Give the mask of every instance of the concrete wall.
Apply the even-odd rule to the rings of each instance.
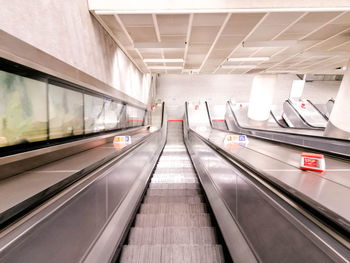
[[[254,75],[159,75],[157,83],[157,90],[156,97],[165,101],[168,108],[168,112],[169,118],[182,118],[183,114],[183,106],[186,101],[191,101],[197,104],[200,100],[207,101],[214,105],[220,105],[225,104],[228,99],[232,98],[236,101],[241,102],[248,102],[250,96],[251,86]],[[325,103],[330,98],[335,96],[339,87],[339,82],[323,81],[317,81],[310,83],[306,83],[303,96],[305,98],[310,99],[315,103]],[[293,80],[298,79],[295,75],[285,74],[280,74],[277,78],[277,86],[274,95],[273,104],[280,104],[289,97],[289,93]]]
[[[71,65],[85,73],[131,96],[146,104],[148,97],[148,92],[144,90],[147,86],[142,83],[148,81],[144,77],[119,48],[98,22],[92,16],[89,12],[86,0],[62,0],[58,1],[36,0],[30,0],[26,1],[18,0],[0,0],[0,29],[29,44]]]

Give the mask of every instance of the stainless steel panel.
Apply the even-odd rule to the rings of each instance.
[[[129,155],[119,161],[104,173],[96,178],[72,198],[67,200],[61,207],[58,207],[44,217],[41,223],[33,226],[20,235],[16,234],[16,239],[11,243],[1,244],[4,246],[0,248],[0,262],[78,262],[82,259],[111,217],[111,211],[117,209],[136,180],[140,180],[139,175],[149,176],[152,167],[152,162],[155,153],[160,146],[159,132],[149,140],[136,149]],[[2,239],[11,240],[12,231]],[[53,208],[47,207],[48,210]],[[41,213],[46,213],[45,210]]]
[[[231,212],[255,254],[261,262],[346,262],[324,244],[315,238],[313,231],[308,230],[300,221],[277,203],[267,194],[249,180],[243,176],[241,172],[235,168],[201,140],[197,136],[194,132],[189,132],[189,141],[195,158],[198,162],[198,166],[205,167],[221,198],[225,200],[226,206]]]
[[[0,170],[1,168],[0,180],[4,179],[9,177],[35,168],[71,155],[97,147],[111,141],[114,136],[127,134],[128,135],[135,135],[141,132],[146,131],[147,127],[143,127],[141,128],[137,128],[131,129],[127,131],[119,131],[114,133],[103,135],[96,137],[85,139],[77,141],[54,146],[17,154],[0,158]]]
[[[24,173],[10,177],[4,180],[0,181],[0,199],[4,201],[0,203],[0,224],[36,203],[48,197],[59,190],[66,185],[78,179],[91,170],[95,169],[103,163],[113,158],[122,151],[113,147],[113,143],[110,142],[65,158],[48,164]],[[142,129],[137,131],[131,132],[131,139],[134,144],[141,140],[144,136],[149,135],[148,131]],[[124,132],[117,134],[126,134]]]

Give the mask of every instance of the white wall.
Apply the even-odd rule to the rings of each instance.
[[[0,0],[0,29],[41,50],[65,62],[107,84],[131,96],[146,104],[148,97],[148,92],[143,90],[143,75],[131,62],[125,55],[97,21],[93,18],[88,9],[87,0],[61,0],[57,1],[37,0],[30,0],[26,1],[20,0]]]
[[[248,102],[250,96],[251,86],[254,75],[159,75],[157,83],[157,87],[156,98],[160,99],[166,102],[169,118],[182,118],[184,105],[185,101],[190,101],[197,103],[201,100],[207,100],[212,104],[220,105],[225,104],[228,99],[233,98],[237,101],[242,102]],[[303,97],[311,100],[315,103],[325,103],[330,98],[335,96],[339,86],[338,82],[315,81],[311,83],[306,83]],[[274,95],[273,104],[280,104],[289,97],[289,93],[293,80],[298,79],[295,75],[285,74],[279,74],[276,83],[277,86]]]

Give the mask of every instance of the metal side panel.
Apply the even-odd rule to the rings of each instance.
[[[236,262],[277,262],[348,262],[349,253],[332,238],[282,200],[263,186],[258,184],[247,177],[238,169],[216,152],[191,130],[188,135],[188,144],[196,168],[203,173],[199,175],[206,191],[228,247],[233,249],[232,258]],[[228,209],[231,218],[231,225],[227,223],[229,218],[224,219]],[[243,254],[250,251],[251,258],[249,259]],[[334,251],[334,247],[339,248],[338,252]],[[216,204],[222,203],[221,207]],[[209,184],[211,188],[206,189]]]
[[[94,245],[102,233],[111,226],[108,222],[114,222],[116,211],[120,208],[124,208],[123,223],[128,222],[133,211],[132,207],[126,206],[124,202],[137,199],[135,195],[135,181],[140,188],[140,182],[145,187],[162,147],[163,137],[161,132],[157,132],[137,148],[114,163],[99,169],[81,183],[72,186],[72,189],[66,191],[46,206],[41,209],[22,223],[0,236],[0,262],[24,262],[31,263],[46,262],[73,263],[80,262]],[[108,245],[101,255],[110,258],[117,246],[120,237],[116,236],[110,237]],[[119,231],[125,228],[125,224],[112,226]],[[137,191],[140,196],[143,192]],[[101,259],[97,262],[106,262]]]
[[[193,144],[193,141],[187,131],[188,127],[185,124],[184,135],[185,143],[203,188],[209,201],[214,214],[220,228],[231,257],[234,262],[241,263],[254,263],[259,261],[240,229],[236,221],[227,207],[225,201],[212,181],[210,172],[202,161],[200,152],[197,151],[197,145]]]

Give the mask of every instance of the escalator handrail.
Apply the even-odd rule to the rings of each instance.
[[[342,144],[346,150],[350,145],[350,140],[341,139],[337,138],[324,137],[320,136],[306,134],[286,133],[279,131],[264,130],[260,129],[252,128],[241,128],[238,123],[234,112],[231,106],[229,101],[227,103],[232,115],[235,119],[235,123],[239,127],[240,131],[237,132],[233,131],[226,131],[224,132],[243,134],[251,136],[259,139],[281,143],[295,146],[300,147],[304,149],[314,151],[316,150],[325,154],[346,159],[350,159],[350,153],[345,153],[341,151],[336,152],[334,151],[308,146],[303,145],[287,141],[276,140],[272,139],[269,135],[277,135],[294,137],[299,139],[318,140],[325,142],[325,141],[329,144],[335,144],[337,145]],[[254,132],[261,133],[267,135],[264,137],[254,134]],[[221,130],[216,128],[212,127],[214,129]]]
[[[277,124],[282,128],[286,128],[297,129],[295,127],[291,127],[284,125],[283,126],[279,120],[277,120],[277,119],[273,112],[271,111],[273,110],[270,110],[270,114]]]
[[[346,222],[346,220],[340,218],[340,216],[326,209],[318,209],[320,205],[315,204],[311,201],[309,202],[303,198],[303,196],[293,191],[289,191],[287,187],[273,180],[267,175],[256,167],[239,156],[235,156],[230,152],[217,145],[213,142],[204,137],[188,126],[187,134],[191,133],[193,134],[228,161],[234,166],[239,168],[240,171],[248,175],[248,177],[259,182],[263,185],[265,185],[278,196],[289,203],[305,216],[314,218],[318,226],[329,234],[345,247],[350,248],[348,234],[350,234],[350,229],[347,224],[341,224],[338,222]],[[227,204],[224,202],[227,209],[230,210]],[[185,117],[188,122],[188,116],[186,113]],[[185,112],[187,113],[187,108]],[[230,214],[233,215],[230,211]],[[220,130],[226,132],[226,131]]]
[[[307,101],[308,101],[310,105],[312,105],[313,108],[320,113],[321,116],[327,121],[330,119],[322,112],[321,111],[312,101],[308,99]]]
[[[290,99],[287,100],[284,102],[287,103],[293,110],[302,121],[305,125],[309,126],[311,129],[316,130],[320,130],[322,131],[326,129],[322,127],[318,127],[311,124],[305,119],[295,107],[292,102],[291,102]]]

